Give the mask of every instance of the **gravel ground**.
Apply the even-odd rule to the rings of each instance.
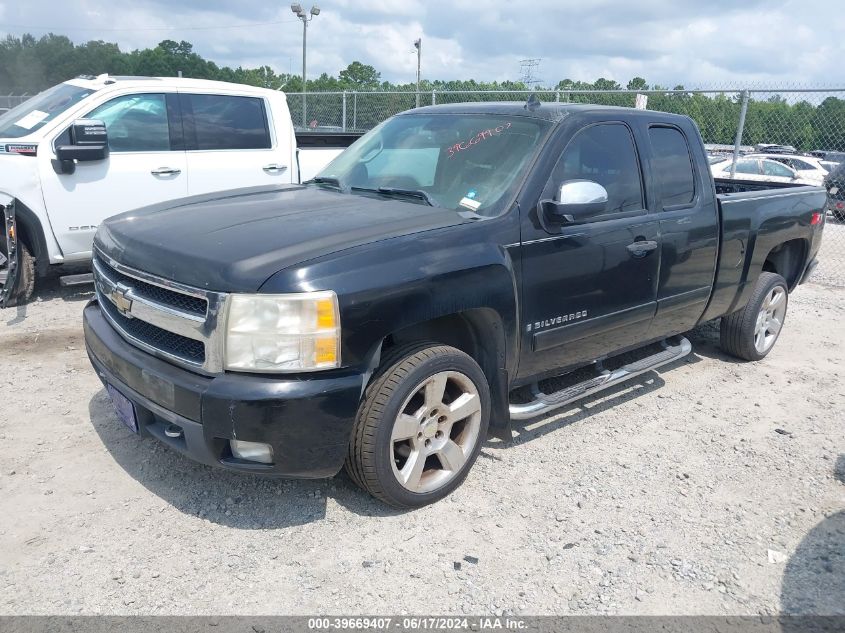
[[[694,353],[689,358],[549,418],[520,427],[513,442],[489,441],[466,483],[447,500],[418,511],[403,513],[387,509],[358,490],[344,475],[325,481],[275,481],[230,474],[197,465],[122,428],[86,358],[79,319],[88,293],[60,291],[54,280],[30,306],[0,312],[0,353],[5,361],[0,383],[0,516],[0,614],[296,614],[327,613],[666,614],[845,613],[845,437],[842,410],[845,399],[845,289],[825,276],[792,294],[786,327],[772,355],[756,365],[740,363],[718,352],[718,328],[708,325],[693,332]]]
[[[845,287],[845,224],[833,218],[832,214],[828,213],[823,237],[822,254],[819,265],[813,276],[814,283],[818,283]]]

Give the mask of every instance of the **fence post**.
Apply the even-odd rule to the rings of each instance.
[[[560,93],[561,92],[557,91],[555,93],[556,98],[555,100],[556,102],[560,102]]]
[[[353,131],[357,131],[358,128],[357,123],[357,91],[353,91]]]
[[[433,88],[432,93],[432,105],[436,105],[436,92]]]
[[[736,170],[736,165],[738,160],[746,116],[749,98],[749,92],[747,89],[742,91],[742,97],[740,114],[734,147],[732,165],[731,163],[730,177],[732,180],[735,176]]]
[[[347,130],[347,91],[345,90],[343,91],[342,112],[342,129],[345,133]]]

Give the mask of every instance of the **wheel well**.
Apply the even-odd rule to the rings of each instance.
[[[479,365],[484,373],[490,387],[492,404],[490,425],[494,432],[504,429],[509,429],[508,396],[508,383],[506,369],[506,352],[503,328],[499,317],[493,310],[482,308],[465,311],[421,322],[394,332],[385,338],[382,344],[381,355],[394,346],[421,341],[431,341],[451,346],[462,351],[474,359]]]
[[[772,272],[780,275],[785,279],[790,290],[792,290],[797,283],[801,272],[801,265],[803,262],[806,245],[803,239],[795,239],[783,243],[773,248],[767,256],[762,269],[765,272]]]

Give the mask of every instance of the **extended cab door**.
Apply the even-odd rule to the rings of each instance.
[[[43,195],[54,233],[67,261],[86,258],[92,249],[93,237],[97,227],[107,217],[132,209],[185,196],[188,192],[185,153],[181,148],[180,125],[175,109],[175,93],[156,92],[126,94],[113,97],[85,114],[85,118],[101,119],[106,123],[109,140],[110,156],[102,161],[77,163],[74,174],[56,173],[50,163],[50,152],[45,152],[40,164]],[[63,138],[68,134],[65,130],[53,142],[53,146],[69,142]]]
[[[712,181],[705,167],[707,163],[700,138],[691,123],[683,128],[661,123],[644,125],[647,138],[651,180],[652,207],[658,215],[661,238],[659,277],[656,314],[649,337],[654,338],[683,332],[695,326],[703,313],[713,288],[718,250],[719,228],[718,213]]]
[[[573,132],[563,129],[552,149],[560,154],[540,198],[556,199],[561,183],[576,180],[588,180],[601,184],[608,192],[608,202],[604,212],[577,224],[551,221],[538,205],[524,213],[522,224],[522,351],[519,374],[522,379],[554,372],[596,359],[644,340],[655,312],[659,258],[658,219],[647,211],[640,160],[632,131],[625,122],[597,120]]]
[[[268,105],[263,97],[227,94],[181,93],[180,100],[186,142],[189,179],[188,186],[190,195],[209,193],[238,188],[291,182],[292,169],[285,134],[277,133],[268,114]],[[280,130],[287,129],[280,125]]]

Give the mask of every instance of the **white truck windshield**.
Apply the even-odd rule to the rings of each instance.
[[[19,138],[33,133],[54,118],[95,91],[94,89],[63,83],[42,92],[0,116],[0,138]]]

